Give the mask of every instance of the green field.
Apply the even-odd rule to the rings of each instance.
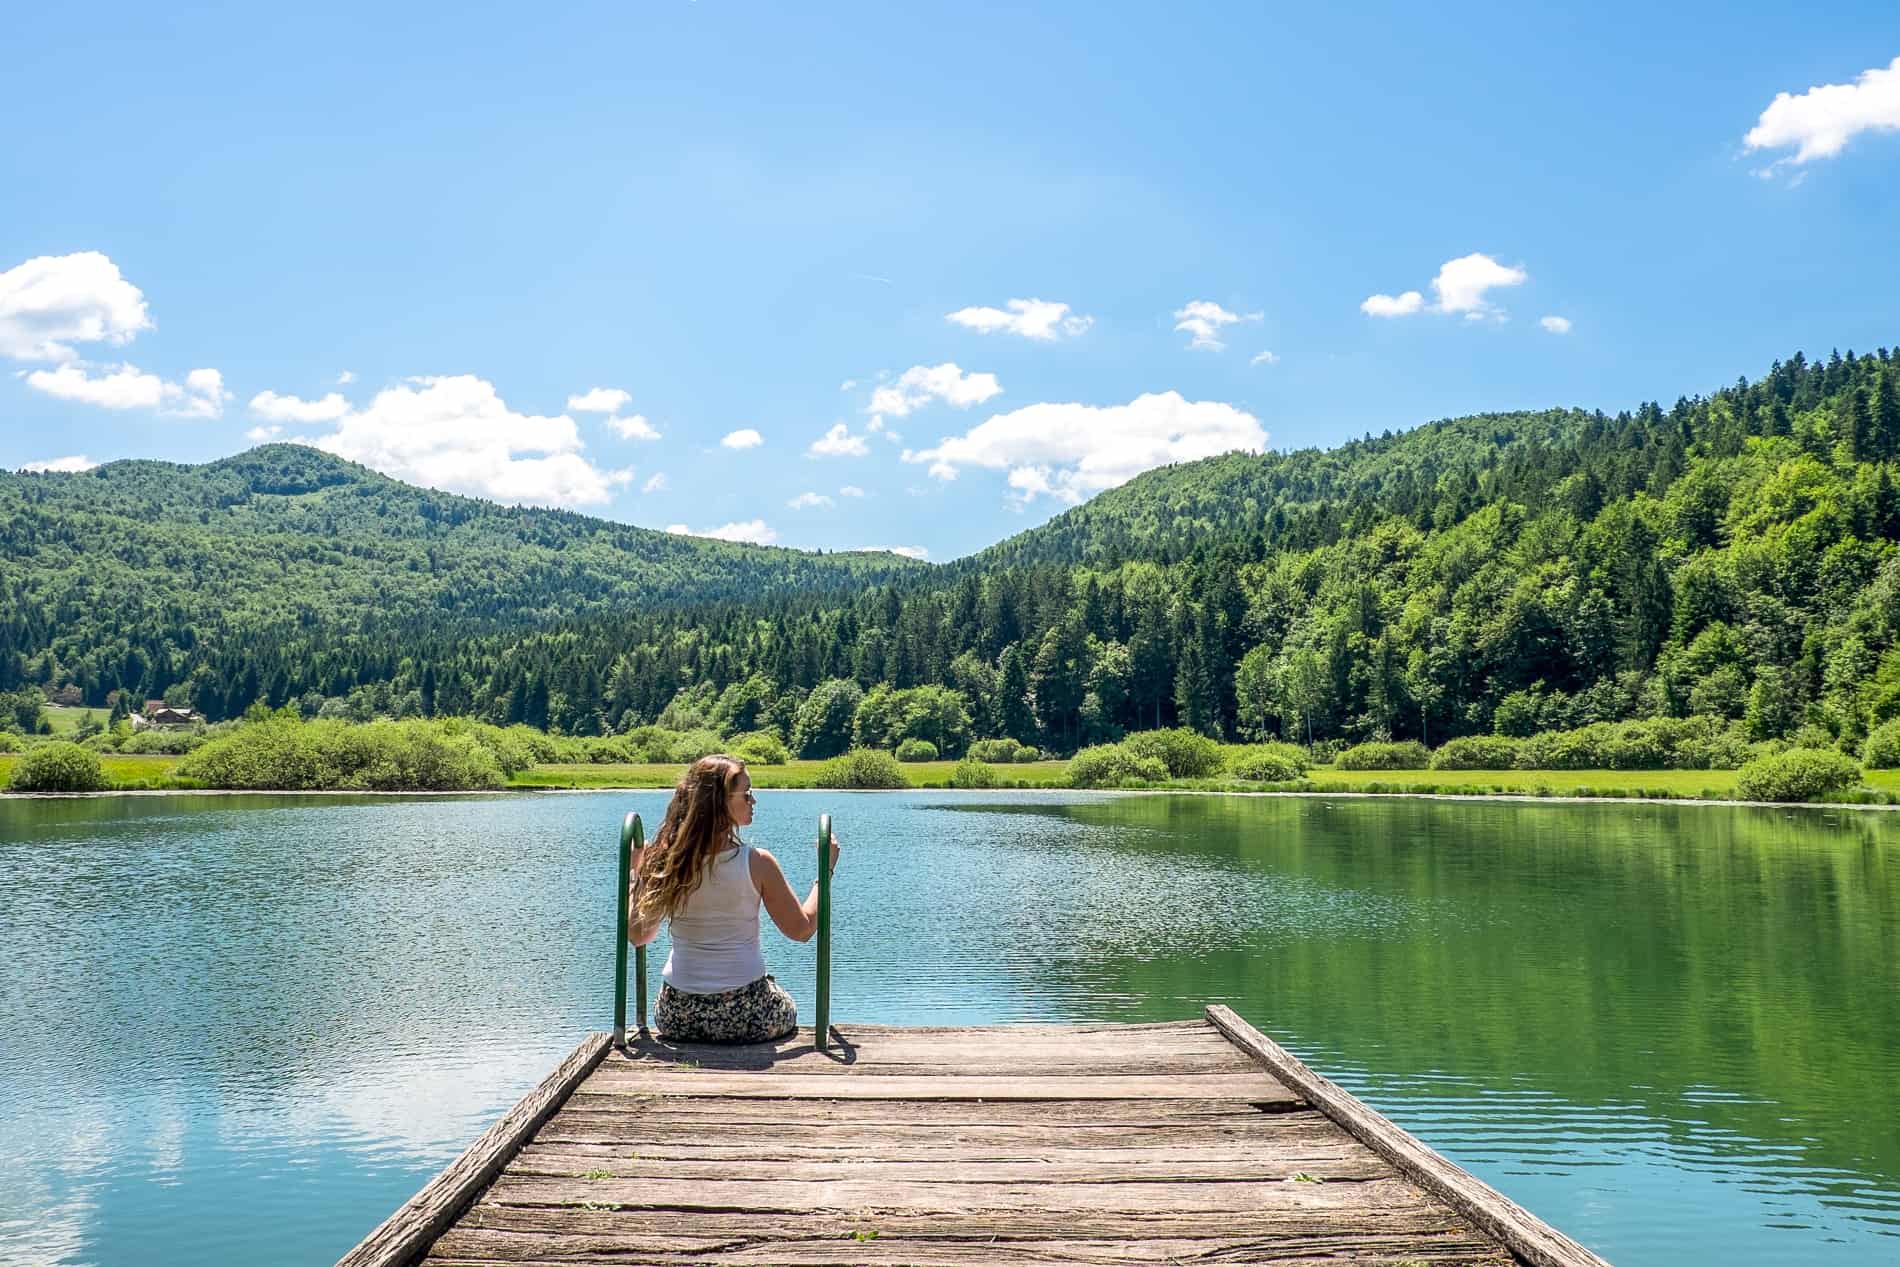
[[[1365,791],[1544,796],[1618,796],[1681,799],[1725,799],[1734,795],[1734,770],[1579,771],[1344,771],[1322,766],[1311,771],[1307,783],[1311,790],[1345,793]],[[544,764],[515,774],[507,786],[522,789],[653,789],[670,787],[684,767],[668,764]],[[180,758],[168,755],[121,756],[107,753],[100,758],[105,773],[119,791],[180,787],[171,775]],[[994,765],[999,787],[1065,787],[1066,761],[1044,761],[1017,765]],[[781,766],[749,765],[753,784],[760,789],[813,789],[821,761],[794,761]],[[948,787],[956,761],[904,764],[904,775],[913,787]],[[1900,797],[1900,770],[1866,771],[1865,786]],[[1244,792],[1256,786],[1224,780],[1181,781],[1175,786],[1191,790]],[[19,756],[0,754],[0,787],[4,784]]]
[[[48,704],[42,707],[42,714],[51,725],[53,734],[59,736],[69,735],[90,718],[95,719],[103,725],[110,715],[109,710],[101,708],[65,707]]]

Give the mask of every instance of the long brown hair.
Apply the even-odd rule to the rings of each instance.
[[[728,800],[737,777],[746,770],[744,762],[730,755],[712,754],[693,761],[674,789],[674,794],[655,837],[642,854],[633,886],[633,921],[645,926],[676,914],[689,895],[698,888],[715,856],[739,843],[736,826],[728,810]]]

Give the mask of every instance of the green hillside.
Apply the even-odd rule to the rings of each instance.
[[[889,554],[817,554],[674,535],[561,511],[513,508],[410,486],[306,445],[275,444],[195,467],[147,460],[113,462],[81,474],[0,473],[0,691],[28,680],[50,688],[74,682],[93,705],[118,686],[154,695],[182,676],[192,660],[249,645],[325,643],[370,629],[402,632],[532,627],[589,613],[638,611],[657,605],[796,591],[838,592],[903,576],[923,566]]]

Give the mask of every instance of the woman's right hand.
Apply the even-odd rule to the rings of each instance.
[[[840,841],[835,832],[830,835],[830,847],[829,852],[830,868],[834,873],[840,854]]]

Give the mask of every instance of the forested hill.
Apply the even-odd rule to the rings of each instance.
[[[1426,737],[1693,712],[1742,719],[1763,738],[1815,727],[1848,738],[1900,711],[1900,352],[1779,361],[1760,380],[1615,416],[1573,410],[1473,416],[1318,452],[1226,456],[1149,473],[1036,529],[944,569],[904,568],[890,558],[798,555],[674,539],[554,512],[507,511],[410,489],[301,449],[274,447],[203,469],[224,492],[167,497],[191,469],[119,463],[100,476],[11,477],[0,483],[0,525],[8,525],[0,672],[50,689],[72,684],[92,703],[114,686],[173,687],[215,718],[265,703],[351,697],[350,712],[456,711],[592,734],[656,718],[785,730],[813,697],[850,718],[852,691],[925,690],[932,710],[965,710],[971,730],[1065,750],[1136,727],[1181,723],[1219,736]],[[473,629],[436,615],[461,610],[546,618],[537,628]],[[400,611],[410,623],[393,633],[362,634],[364,615]],[[671,600],[684,604],[627,621],[616,605]],[[123,478],[142,493],[105,492]],[[631,576],[609,564],[639,556]]]
[[[26,680],[51,688],[75,682],[91,701],[120,686],[156,695],[199,656],[249,643],[377,628],[399,641],[403,631],[536,626],[593,612],[628,613],[658,605],[795,591],[838,592],[898,578],[924,566],[887,553],[817,554],[669,534],[557,510],[514,508],[414,487],[306,445],[273,444],[204,465],[119,460],[79,474],[0,473],[0,691]]]

